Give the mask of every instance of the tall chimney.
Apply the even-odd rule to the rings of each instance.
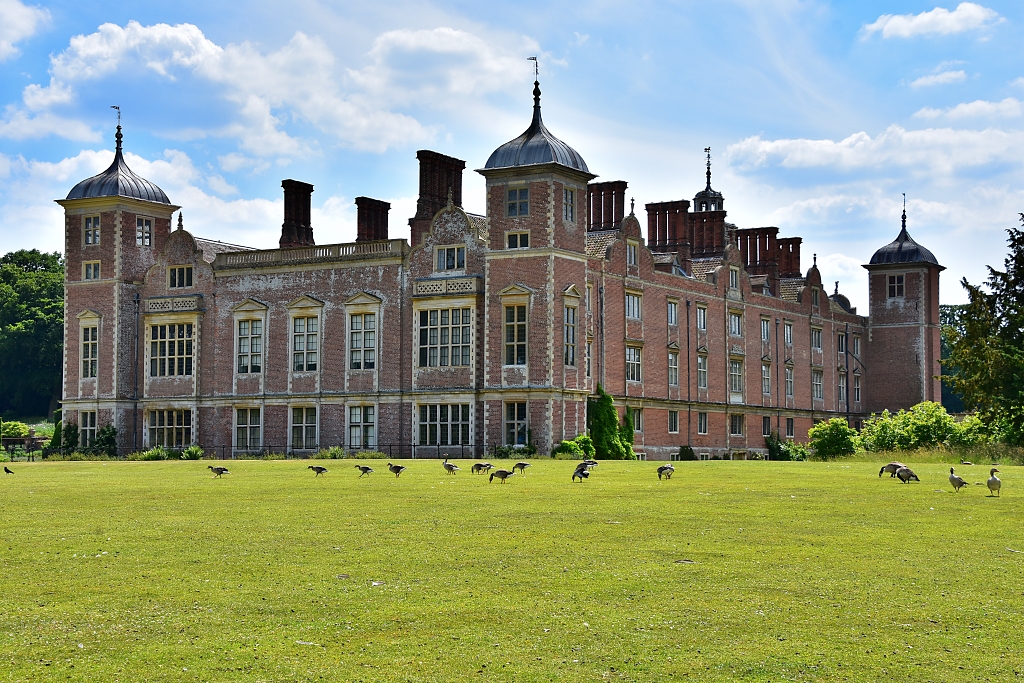
[[[362,196],[355,199],[357,207],[357,242],[384,240],[388,240],[388,215],[390,208],[390,203]]]
[[[315,245],[310,219],[311,209],[311,195],[313,191],[313,185],[290,179],[282,180],[282,186],[284,190],[284,220],[279,244],[281,248],[289,248]]]
[[[588,185],[589,231],[595,231],[617,229],[621,226],[624,217],[625,193],[627,186],[627,181],[610,181],[599,183],[592,183]]]
[[[467,162],[429,150],[419,150],[416,155],[420,163],[419,192],[416,215],[409,220],[411,231],[411,242],[413,246],[420,243],[424,234],[429,230],[430,222],[435,214],[447,204],[449,191],[451,192],[453,205],[462,207],[462,173]]]

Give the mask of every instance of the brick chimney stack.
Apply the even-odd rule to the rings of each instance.
[[[454,206],[462,207],[462,173],[467,162],[429,150],[420,150],[416,154],[420,164],[419,194],[416,215],[409,220],[411,231],[411,243],[414,247],[421,242],[424,234],[429,228],[430,222],[435,214],[447,203],[450,190]]]
[[[357,207],[357,242],[384,240],[388,240],[388,216],[390,208],[390,203],[372,198],[362,196],[355,199]]]
[[[621,224],[624,217],[625,193],[627,186],[627,181],[611,181],[600,183],[592,183],[588,185],[589,231],[595,231],[617,229]]]
[[[313,191],[313,185],[290,179],[282,180],[282,186],[284,190],[284,220],[279,244],[281,248],[289,248],[315,245],[310,219],[311,209],[311,195]]]

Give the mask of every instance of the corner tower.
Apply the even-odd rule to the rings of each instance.
[[[594,178],[580,154],[552,134],[542,121],[539,82],[535,80],[533,118],[525,133],[495,149],[480,172],[486,179],[488,230],[486,271],[486,313],[484,383],[492,400],[485,401],[485,443],[520,447],[532,441],[541,452],[549,452],[553,444],[585,432],[586,397],[589,391],[585,375],[585,298],[587,275],[586,243],[588,182]]]
[[[939,275],[944,268],[930,251],[913,240],[906,229],[907,215],[904,207],[901,231],[894,241],[876,251],[865,268],[869,271],[869,325],[868,330],[866,403],[868,412],[892,411],[924,401],[941,402],[940,364]]]
[[[111,423],[118,431],[118,443],[121,448],[140,447],[131,438],[137,431],[136,416],[137,358],[141,356],[139,294],[147,271],[154,265],[170,234],[172,213],[178,209],[158,186],[132,172],[123,158],[121,125],[117,125],[115,158],[104,172],[77,183],[64,200],[55,200],[65,209],[65,327],[62,396],[64,421],[80,425],[84,447],[99,428]]]

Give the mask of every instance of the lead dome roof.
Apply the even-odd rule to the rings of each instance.
[[[936,265],[940,265],[935,257],[929,250],[915,242],[910,236],[906,227],[906,212],[904,211],[902,219],[903,223],[901,231],[894,241],[878,249],[871,257],[868,265],[878,265],[912,263],[928,263]]]
[[[127,165],[122,156],[122,139],[121,126],[117,125],[115,157],[111,165],[103,172],[80,182],[74,186],[67,196],[68,200],[85,198],[121,196],[170,205],[170,200],[161,188],[155,184],[135,174]]]
[[[533,119],[529,127],[523,134],[497,148],[490,156],[485,165],[485,169],[498,169],[548,163],[556,163],[586,173],[590,173],[586,163],[578,152],[552,134],[543,123],[541,116],[539,82],[535,81]]]

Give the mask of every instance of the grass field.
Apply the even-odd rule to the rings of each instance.
[[[905,485],[877,474],[879,463],[679,462],[672,481],[657,481],[654,463],[602,463],[585,484],[570,484],[573,462],[541,460],[503,485],[463,471],[447,477],[437,461],[406,461],[410,469],[397,481],[382,464],[361,480],[349,461],[326,462],[331,472],[318,478],[296,461],[237,461],[223,479],[212,478],[205,462],[109,462],[19,463],[0,482],[0,680],[137,681],[676,681],[1007,681],[1024,676],[1024,552],[1024,526],[1024,470],[1002,466],[1002,498],[977,485],[953,495],[944,464],[914,465],[923,482]],[[987,479],[988,466],[957,468],[971,482]]]

